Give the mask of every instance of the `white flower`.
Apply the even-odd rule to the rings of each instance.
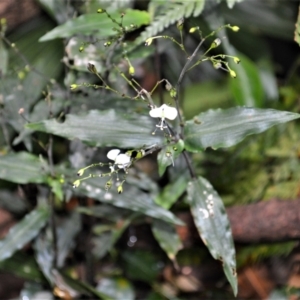
[[[164,125],[165,118],[166,119],[173,120],[177,117],[178,113],[176,108],[168,106],[169,105],[164,104],[163,105],[157,108],[155,108],[151,109],[149,113],[151,117],[156,118],[160,118],[161,120],[161,122],[155,126],[159,128],[162,130],[168,127]]]
[[[131,157],[126,154],[120,154],[121,151],[118,149],[112,149],[107,153],[107,157],[115,162],[114,164],[118,166],[118,168],[125,168],[129,166],[131,162]],[[114,167],[112,167],[111,170],[114,171]]]

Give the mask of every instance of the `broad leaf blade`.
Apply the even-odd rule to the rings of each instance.
[[[74,139],[76,138],[95,146],[112,146],[126,148],[134,148],[152,145],[159,142],[161,138],[151,135],[154,125],[149,117],[136,114],[123,114],[119,113],[114,110],[99,111],[95,110],[91,110],[88,114],[83,116],[67,115],[64,123],[59,123],[55,120],[45,120],[41,122],[28,124],[27,127],[34,130],[50,133],[70,139]]]
[[[39,158],[26,152],[21,152],[17,153],[12,153],[0,156],[0,178],[9,181],[20,184],[33,183],[41,183],[46,182],[45,170],[43,170],[41,162]]]
[[[181,221],[169,211],[155,204],[150,195],[141,191],[133,186],[124,185],[124,191],[122,194],[118,194],[112,187],[112,191],[106,192],[104,188],[105,184],[105,180],[101,179],[94,180],[96,179],[91,179],[82,183],[78,189],[79,192],[105,203],[139,212],[149,216],[169,222],[175,224],[182,225]]]
[[[154,236],[160,245],[163,250],[165,251],[168,256],[170,260],[174,261],[177,253],[183,246],[174,226],[174,225],[159,220],[155,220],[152,224],[152,231]]]
[[[114,30],[115,24],[109,19],[105,13],[101,14],[86,14],[74,19],[67,21],[65,24],[58,26],[40,38],[40,41],[46,41],[58,38],[65,38],[80,34],[87,35],[95,34],[101,36],[101,39],[117,34]],[[132,24],[138,27],[149,24],[150,19],[149,14],[145,11],[134,10],[128,9],[125,14],[122,25],[125,27],[129,28]],[[112,18],[116,20],[117,22],[121,22],[121,15],[118,11],[110,14]]]
[[[234,145],[241,141],[248,135],[260,133],[275,125],[293,120],[299,118],[300,114],[290,112],[271,109],[264,109],[239,107],[224,110],[220,109],[216,110],[211,110],[201,113],[192,120],[186,122],[185,131],[185,148],[190,151],[197,152],[208,147],[211,147],[215,149],[221,147],[229,147]]]
[[[188,201],[191,207],[191,211],[198,231],[203,241],[208,248],[212,256],[216,259],[222,261],[225,274],[233,289],[235,296],[237,293],[237,284],[236,269],[235,252],[230,225],[222,200],[207,180],[199,176],[196,180],[190,182],[188,186]]]
[[[45,207],[41,207],[34,210],[28,214],[17,224],[13,227],[11,229],[7,235],[4,239],[0,241],[0,261],[9,258],[16,251],[21,248],[38,234],[40,230],[46,223],[48,219],[49,215],[49,208]]]

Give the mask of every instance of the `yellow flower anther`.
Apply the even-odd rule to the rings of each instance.
[[[77,84],[71,84],[70,87],[71,90],[75,90],[78,86]]]
[[[234,78],[238,77],[237,76],[235,71],[231,70],[230,69],[230,73],[229,71],[231,77]]]
[[[80,180],[77,180],[73,182],[73,188],[77,188],[80,184]]]
[[[190,27],[189,33],[193,33],[199,29],[199,27],[192,27],[191,29]]]
[[[240,28],[237,26],[232,26],[231,28],[234,32],[238,32]]]
[[[148,38],[145,42],[145,46],[150,46],[153,40],[153,38]]]

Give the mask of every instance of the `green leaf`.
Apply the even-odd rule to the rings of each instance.
[[[105,179],[103,178],[92,179],[85,181],[79,186],[78,191],[90,197],[98,200],[105,203],[139,212],[149,216],[169,222],[174,224],[183,225],[182,221],[175,216],[169,211],[155,204],[150,195],[140,190],[133,186],[124,185],[124,190],[122,194],[118,194],[114,187],[110,192],[106,192],[104,188],[105,184]]]
[[[0,156],[0,178],[9,181],[20,184],[33,183],[41,183],[46,182],[46,178],[45,171],[41,168],[43,167],[39,158],[26,152],[21,152],[17,153],[11,153],[4,155]]]
[[[230,86],[235,102],[239,105],[244,105],[250,107],[262,107],[264,98],[263,89],[260,76],[258,67],[251,60],[241,53],[235,52],[234,56],[238,57],[241,61],[238,65],[230,64],[231,68],[236,72],[237,76],[236,78],[229,78]]]
[[[15,251],[22,248],[25,244],[32,240],[39,232],[41,228],[45,225],[48,220],[50,212],[48,207],[39,207],[28,214],[17,224],[11,228],[9,232],[4,239],[0,241],[0,261],[8,258],[13,255]]]
[[[111,297],[112,299],[117,300],[134,300],[135,296],[133,288],[131,284],[127,279],[123,278],[119,277],[121,278],[101,278],[99,283],[96,288],[99,291]]]
[[[184,144],[183,140],[179,140],[176,144],[169,145],[163,148],[159,153],[157,157],[159,168],[159,175],[162,176],[169,165],[174,165],[175,160],[181,153],[184,149]]]
[[[225,209],[224,205],[220,197],[207,180],[199,176],[198,178],[190,182],[188,186],[188,201],[190,205],[195,224],[204,243],[208,248],[212,256],[222,262],[225,274],[232,287],[234,294],[237,295],[237,282],[236,269],[235,252],[230,225]]]
[[[237,107],[224,110],[211,110],[201,113],[192,120],[186,121],[185,132],[185,148],[190,151],[197,152],[208,147],[211,147],[215,149],[221,147],[229,147],[234,145],[241,141],[248,135],[260,133],[275,125],[293,120],[299,118],[299,114],[290,112],[271,109],[248,108],[244,107]]]
[[[164,187],[162,191],[155,199],[155,203],[166,209],[169,209],[178,199],[184,192],[186,189],[187,184],[190,177],[185,174],[181,174],[175,181],[170,183]]]
[[[2,39],[0,39],[0,72],[1,76],[5,75],[7,73],[8,63],[8,52],[4,45],[4,43]]]
[[[102,39],[116,34],[116,31],[113,29],[118,26],[110,20],[105,13],[100,14],[86,14],[74,19],[67,21],[65,24],[58,26],[40,38],[42,42],[58,38],[67,38],[77,34],[98,36]],[[149,14],[145,11],[134,10],[128,9],[125,13],[122,23],[124,27],[130,28],[130,25],[133,24],[138,27],[149,24],[150,19]],[[117,22],[121,22],[121,14],[118,12],[114,12],[110,14],[112,18],[116,20]]]
[[[179,250],[183,248],[183,246],[174,226],[174,225],[158,220],[154,220],[152,224],[152,231],[154,236],[160,245],[163,250],[165,251],[168,256],[170,260],[174,261],[177,253]]]
[[[233,6],[237,3],[244,1],[242,0],[226,0],[227,4],[227,5],[230,9],[234,7]]]
[[[300,45],[300,5],[299,8],[297,21],[295,25],[295,29],[294,38],[295,42],[298,43],[299,47]]]
[[[132,113],[130,114],[125,114],[119,113],[112,109],[104,111],[91,110],[88,114],[83,116],[67,115],[64,123],[59,123],[55,120],[45,120],[38,123],[32,123],[27,125],[26,127],[34,130],[50,133],[67,138],[72,139],[77,138],[91,145],[98,146],[112,146],[126,148],[136,148],[153,145],[161,140],[160,137],[152,136],[151,133],[154,126],[150,117]]]

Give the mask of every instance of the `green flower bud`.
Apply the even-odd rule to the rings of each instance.
[[[213,62],[213,66],[216,70],[217,69],[221,68],[222,65],[221,62],[215,62],[214,64]]]
[[[235,32],[238,32],[240,28],[238,26],[234,26],[230,28]]]
[[[109,47],[111,45],[111,41],[108,41],[104,43],[105,48],[106,47]]]
[[[134,76],[135,72],[135,70],[133,66],[130,66],[129,69],[129,74],[132,76]]]
[[[79,48],[79,52],[83,52],[84,48],[85,47],[81,46]]]
[[[97,10],[97,13],[105,13],[107,11],[105,9],[101,9],[101,8]]]
[[[231,70],[230,69],[230,73],[229,71],[231,77],[233,78],[237,78],[235,77],[237,76],[235,71]]]
[[[221,43],[221,39],[220,38],[216,38],[212,43],[210,47],[210,48],[214,48],[218,47]]]
[[[77,176],[82,176],[84,174],[85,168],[80,169],[77,173]]]
[[[184,22],[184,19],[182,18],[177,22],[177,26],[176,24],[178,30],[182,31]]]
[[[77,188],[80,184],[80,180],[77,180],[73,182],[73,188]]]
[[[199,27],[192,27],[191,29],[190,27],[189,33],[193,33],[199,29]]]
[[[123,185],[119,185],[117,189],[119,195],[120,194],[123,192]]]
[[[87,66],[88,71],[89,71],[94,74],[97,74],[97,70],[94,64],[88,63],[88,68]]]
[[[145,42],[145,46],[150,46],[153,41],[153,38],[148,38]]]
[[[173,98],[175,98],[177,94],[176,91],[175,87],[174,89],[173,87],[170,91],[170,96]]]
[[[105,189],[106,191],[110,189],[112,185],[112,181],[110,180],[108,181],[107,181],[105,185]]]
[[[77,84],[71,84],[70,87],[71,90],[75,90],[78,86]]]
[[[234,62],[237,64],[241,63],[240,62],[240,59],[237,57],[233,57]]]

